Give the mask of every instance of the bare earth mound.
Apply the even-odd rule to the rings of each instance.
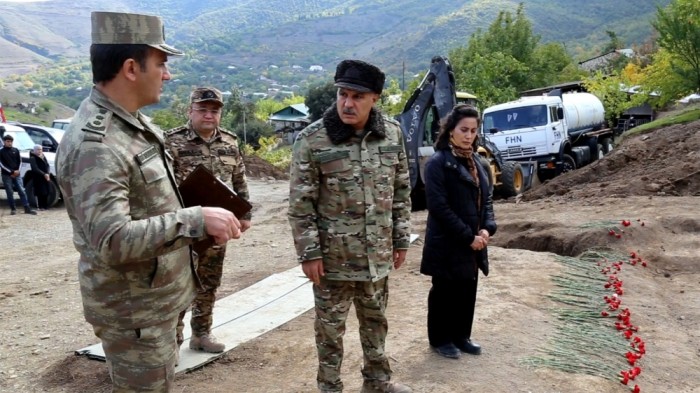
[[[255,179],[265,179],[272,178],[276,180],[289,180],[289,172],[276,167],[259,157],[254,155],[249,155],[244,157],[244,161],[246,168],[246,176]]]
[[[615,197],[664,195],[681,196],[700,196],[700,136],[697,132],[700,128],[700,120],[686,124],[668,127],[628,139],[604,158],[589,165],[553,179],[523,194],[523,200],[530,201],[553,196],[562,196],[568,200],[595,197]]]

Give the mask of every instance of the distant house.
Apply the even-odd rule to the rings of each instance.
[[[595,71],[607,68],[610,63],[615,60],[622,56],[626,56],[630,58],[634,56],[634,51],[631,49],[617,49],[609,52],[584,61],[578,63],[579,67],[587,71]]]
[[[293,143],[296,134],[310,123],[309,116],[309,108],[304,104],[295,104],[289,106],[274,113],[269,117],[269,121],[273,124],[277,133],[289,144]]]
[[[312,65],[309,67],[309,71],[314,72],[319,72],[323,71],[323,67],[320,65]]]

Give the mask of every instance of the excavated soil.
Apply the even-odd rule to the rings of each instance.
[[[700,121],[671,127],[627,139],[600,161],[537,186],[520,197],[497,201],[494,208],[499,229],[489,245],[490,276],[480,278],[473,336],[484,348],[482,356],[453,360],[441,358],[429,349],[425,324],[430,278],[419,274],[427,212],[413,212],[411,226],[420,239],[411,245],[405,266],[390,275],[391,295],[387,312],[390,326],[387,347],[395,379],[411,386],[416,393],[586,392],[611,393],[631,391],[633,385],[623,386],[613,373],[594,377],[573,369],[567,372],[526,366],[522,361],[544,348],[556,331],[551,309],[559,306],[549,296],[554,287],[552,277],[563,271],[557,255],[576,256],[589,249],[606,249],[623,256],[633,252],[643,256],[649,267],[625,266],[619,277],[625,281],[624,305],[634,312],[634,321],[647,345],[647,352],[640,364],[644,372],[634,382],[645,392],[700,393],[700,263],[696,260],[700,239],[700,217],[696,212],[700,193],[700,137],[696,134]],[[0,392],[47,393],[110,392],[109,378],[105,364],[74,355],[74,351],[98,341],[83,318],[76,266],[78,256],[72,244],[72,228],[62,207],[35,215],[8,215],[4,193],[0,193],[0,259],[7,267],[0,279]],[[317,366],[313,326],[314,315],[311,311],[224,354],[220,359],[196,371],[177,376],[173,392],[245,393],[316,393],[315,375]],[[297,266],[287,215],[289,175],[256,157],[245,157],[253,210],[253,226],[238,241],[232,241],[226,256],[220,297],[236,292],[268,276]],[[362,354],[353,311],[347,325],[343,378],[348,392],[360,391]],[[603,360],[617,365],[623,353],[601,356]]]
[[[282,180],[289,180],[289,172],[276,167],[259,157],[254,155],[249,155],[243,158],[246,168],[246,176],[255,179]]]
[[[550,197],[561,197],[568,200],[576,200],[594,197],[607,197],[624,198],[630,196],[700,196],[700,136],[697,132],[700,128],[700,121],[695,121],[687,124],[676,125],[656,130],[652,132],[627,139],[604,158],[589,165],[553,179],[523,194],[523,201],[530,201]]]

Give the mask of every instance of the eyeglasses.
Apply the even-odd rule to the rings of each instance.
[[[217,116],[221,114],[221,109],[212,110],[204,108],[194,108],[193,106],[192,111],[193,111],[203,116],[207,114],[209,114],[213,116]]]

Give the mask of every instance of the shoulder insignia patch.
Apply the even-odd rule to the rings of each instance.
[[[84,140],[97,142],[101,142],[105,134],[113,113],[104,108],[99,108],[98,112],[94,114],[89,118],[87,119],[86,123],[81,129],[86,132]]]

